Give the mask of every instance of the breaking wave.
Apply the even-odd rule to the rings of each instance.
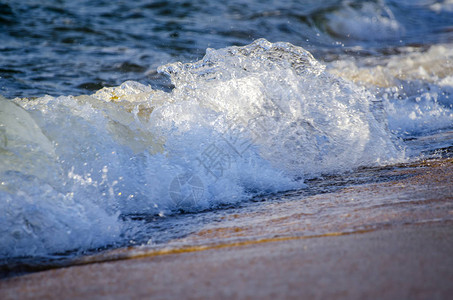
[[[158,71],[169,76],[174,87],[169,93],[130,80],[117,87],[101,89],[92,95],[49,97],[33,99],[0,99],[0,234],[1,238],[0,255],[4,257],[45,255],[72,250],[100,247],[120,241],[131,228],[121,215],[136,214],[168,215],[181,211],[198,211],[236,203],[258,195],[304,187],[304,179],[322,174],[347,171],[358,167],[389,163],[403,158],[403,153],[395,137],[389,131],[382,102],[362,87],[329,73],[309,52],[288,43],[271,43],[262,39],[243,47],[231,47],[218,50],[208,49],[204,59],[194,63],[175,63],[160,67]]]

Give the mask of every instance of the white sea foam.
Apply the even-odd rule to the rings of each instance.
[[[402,24],[400,24],[393,14],[389,7],[380,1],[378,3],[368,2],[364,2],[360,4],[342,6],[342,8],[327,15],[327,30],[334,35],[341,37],[367,41],[374,40],[396,39],[403,35],[405,30]]]
[[[101,198],[101,191],[89,191],[85,189],[90,186],[95,187],[94,182],[82,181],[64,169],[64,163],[58,156],[60,146],[46,136],[30,114],[15,104],[3,98],[0,102],[0,159],[0,238],[1,242],[0,251],[0,256],[42,255],[77,248],[86,248],[98,247],[117,240],[120,233],[121,225],[117,221],[118,213],[108,213],[104,208],[97,205],[92,199]],[[68,136],[78,134],[66,132]],[[72,145],[63,145],[64,148]]]
[[[442,2],[437,1],[434,3],[430,5],[430,9],[438,13],[445,11],[449,12],[453,12],[453,0],[443,0],[445,1],[440,1]]]
[[[341,59],[329,64],[328,68],[330,72],[340,77],[348,79],[375,91],[379,98],[382,98],[389,121],[389,127],[399,134],[418,134],[453,127],[453,45],[435,45],[426,50],[412,47],[407,47],[399,49],[402,53],[389,56],[358,58],[353,59],[349,58]]]
[[[389,131],[378,100],[364,89],[331,74],[305,50],[287,43],[270,43],[265,40],[258,40],[250,45],[217,50],[209,49],[202,61],[187,64],[177,63],[161,67],[159,71],[169,74],[175,87],[171,92],[162,92],[136,82],[127,82],[116,88],[105,88],[90,96],[45,97],[37,99],[14,99],[18,105],[1,99],[0,195],[0,209],[4,212],[0,218],[1,256],[36,255],[102,246],[120,240],[120,235],[132,228],[118,216],[126,214],[171,214],[179,210],[195,211],[238,202],[256,195],[303,187],[303,179],[323,173],[341,172],[365,165],[374,165],[400,159],[402,155]],[[14,119],[11,114],[23,117]]]

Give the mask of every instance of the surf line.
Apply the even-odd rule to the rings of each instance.
[[[226,248],[231,248],[262,244],[280,242],[327,237],[344,236],[356,234],[362,234],[376,231],[379,229],[373,228],[344,232],[330,232],[321,234],[302,236],[289,236],[277,237],[235,242],[214,244],[210,245],[190,246],[179,247],[148,250],[144,249],[138,249],[135,247],[131,247],[115,250],[111,250],[110,253],[88,256],[74,261],[68,262],[66,266],[79,265],[84,265],[122,260],[146,258],[185,253],[200,252],[208,250],[214,250]]]

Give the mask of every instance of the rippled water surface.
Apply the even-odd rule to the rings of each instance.
[[[453,10],[449,2],[423,0],[413,1],[224,1],[104,1],[100,0],[80,1],[33,1],[29,0],[15,1],[1,0],[0,5],[0,61],[1,93],[6,97],[21,97],[70,94],[77,95],[98,89],[103,86],[116,86],[129,79],[156,85],[166,84],[155,78],[155,67],[175,60],[186,62],[202,58],[207,48],[221,48],[233,45],[246,45],[258,38],[265,38],[272,42],[283,41],[304,47],[321,60],[330,60],[338,54],[348,53],[373,54],[395,52],[397,47],[406,45],[427,46],[431,44],[451,42],[453,37]]]

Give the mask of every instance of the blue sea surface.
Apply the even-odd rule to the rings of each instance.
[[[314,54],[317,59],[330,60],[343,53],[351,53],[357,55],[380,55],[393,52],[398,47],[412,45],[421,47],[433,44],[451,42],[453,35],[453,11],[450,4],[444,4],[440,1],[419,0],[415,1],[346,1],[342,0],[320,1],[197,1],[104,1],[100,0],[74,1],[34,1],[30,0],[16,1],[1,0],[0,5],[0,93],[7,98],[85,94],[105,86],[116,86],[127,80],[133,80],[157,86],[166,86],[167,82],[154,72],[157,66],[176,61],[190,62],[202,58],[207,48],[222,48],[234,45],[246,45],[259,38],[265,38],[272,42],[284,41],[303,47]]]

